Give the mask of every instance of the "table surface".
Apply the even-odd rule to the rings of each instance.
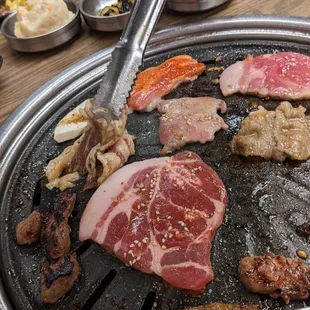
[[[55,50],[43,53],[35,54],[31,54],[19,53],[11,50],[3,36],[0,36],[0,55],[5,59],[0,73],[0,124],[8,117],[13,110],[33,93],[36,89],[66,68],[80,60],[118,41],[120,34],[102,33],[94,31],[83,24],[83,29],[75,39],[67,44]],[[281,15],[302,16],[306,17],[310,16],[310,7],[307,0],[231,0],[226,4],[214,10],[208,12],[196,14],[184,14],[165,9],[162,15],[158,26],[162,27],[186,21],[188,22],[206,18],[213,16],[228,16],[250,14],[274,14]]]

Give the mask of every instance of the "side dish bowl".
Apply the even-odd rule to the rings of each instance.
[[[130,15],[130,11],[126,12],[127,13],[120,14],[113,16],[97,16],[98,12],[105,7],[115,4],[118,0],[80,0],[80,10],[82,14],[87,25],[91,28],[99,31],[114,32],[121,31],[126,25],[128,21]]]
[[[217,7],[223,4],[229,0],[168,0],[167,3],[168,8],[169,8],[175,11],[192,13],[197,12],[199,12],[209,10]]]
[[[65,43],[75,36],[80,29],[81,25],[81,20],[78,5],[71,1],[65,1],[68,7],[69,11],[73,12],[74,16],[72,20],[60,28],[49,33],[38,36],[23,38],[19,38],[15,36],[14,31],[14,26],[17,20],[16,12],[11,13],[3,22],[1,28],[2,33],[9,43],[11,47],[15,50],[23,52],[38,52],[50,50],[59,46]]]

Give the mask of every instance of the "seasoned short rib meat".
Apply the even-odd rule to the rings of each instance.
[[[300,106],[294,109],[289,102],[282,102],[275,111],[268,111],[260,106],[258,110],[252,113],[242,121],[240,130],[237,135],[233,138],[232,145],[233,152],[246,157],[251,156],[259,156],[268,159],[272,159],[276,161],[284,161],[287,157],[296,160],[306,160],[310,158],[310,120],[305,115],[306,108]]]
[[[160,118],[160,124],[159,131],[160,141],[164,146],[161,152],[162,155],[169,153],[176,149],[179,149],[188,143],[199,142],[203,144],[214,139],[214,133],[222,129],[227,129],[228,127],[223,120],[217,113],[218,109],[222,113],[226,113],[226,105],[224,101],[210,97],[200,97],[196,98],[185,98],[166,100],[160,102],[158,110],[162,115]]]
[[[42,287],[41,294],[43,301],[46,303],[52,304],[55,303],[70,291],[76,281],[78,280],[80,272],[80,266],[78,260],[77,262],[76,253],[72,253],[61,257],[55,263],[49,264],[47,260],[44,260],[41,264],[40,278]]]
[[[99,244],[109,252],[114,253],[123,262],[145,273],[156,273],[173,286],[189,290],[200,291],[213,279],[213,272],[211,268],[210,259],[211,242],[216,230],[222,223],[227,198],[225,187],[216,173],[202,161],[197,154],[190,152],[183,152],[174,156],[151,159],[126,165],[111,176],[99,187],[89,202],[82,216],[80,226],[79,237],[81,241],[91,239]]]
[[[292,259],[270,253],[266,253],[264,256],[244,257],[239,264],[239,275],[241,280],[250,291],[257,293],[268,294],[274,298],[282,298],[287,304],[292,300],[307,300],[310,296],[310,267],[306,265],[298,259]]]
[[[220,78],[220,87],[224,96],[228,96],[239,92],[243,94],[253,94],[262,97],[268,97],[286,100],[301,100],[310,98],[310,57],[305,55],[289,52],[284,52],[271,55],[264,55],[253,58],[249,57],[243,61],[239,61],[227,68],[222,74]]]
[[[41,238],[41,245],[46,251],[48,255],[51,259],[56,259],[66,254],[70,249],[71,244],[70,237],[71,229],[68,223],[68,220],[73,210],[75,204],[76,198],[76,194],[62,194],[61,198],[57,205],[55,210],[49,213],[46,217],[44,221]]]
[[[16,228],[16,233],[17,243],[21,245],[29,245],[37,243],[40,240],[41,232],[43,224],[43,216],[37,211],[33,211],[29,216],[18,224]]]
[[[199,75],[205,71],[206,67],[203,63],[199,63],[194,59],[187,55],[180,55],[167,60],[159,66],[149,68],[138,74],[133,90],[128,100],[129,107],[135,110],[151,111],[156,108],[157,108],[158,104],[162,97],[168,94],[182,83],[195,80]]]

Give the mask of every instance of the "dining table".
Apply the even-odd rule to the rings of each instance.
[[[7,117],[36,90],[45,83],[70,66],[84,58],[96,52],[114,44],[119,40],[121,33],[115,33],[99,32],[91,29],[83,22],[82,28],[78,35],[69,42],[58,48],[50,51],[38,53],[25,53],[17,52],[11,49],[8,43],[2,35],[0,37],[0,54],[3,58],[3,64],[0,70],[0,124],[4,122]],[[284,16],[295,16],[306,17],[310,16],[310,11],[309,0],[230,0],[223,5],[209,11],[198,13],[180,13],[165,8],[156,28],[165,27],[179,23],[188,23],[200,20],[216,17],[233,16],[270,14]]]

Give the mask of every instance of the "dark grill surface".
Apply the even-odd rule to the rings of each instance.
[[[86,98],[80,98],[75,102],[70,102],[36,134],[22,156],[10,182],[11,190],[5,198],[7,207],[3,215],[5,220],[1,225],[1,275],[5,280],[5,286],[16,309],[107,309],[142,310],[153,309],[181,309],[190,306],[213,302],[260,303],[267,309],[283,308],[294,309],[305,307],[307,303],[296,302],[288,306],[264,296],[249,293],[238,280],[237,269],[239,260],[246,255],[262,255],[266,250],[292,257],[296,257],[296,249],[309,249],[309,240],[299,237],[295,232],[296,226],[310,219],[310,191],[309,162],[296,163],[291,161],[280,164],[262,160],[241,158],[231,153],[230,142],[233,136],[238,130],[240,121],[248,114],[253,100],[259,100],[268,109],[274,109],[279,101],[263,101],[253,97],[236,95],[225,99],[229,108],[223,118],[229,126],[229,131],[217,133],[214,141],[205,145],[195,144],[184,147],[199,154],[207,164],[217,171],[227,187],[229,199],[225,219],[214,239],[212,251],[212,262],[215,275],[215,280],[207,286],[204,294],[196,298],[184,291],[178,290],[165,283],[157,276],[147,275],[126,266],[95,244],[88,242],[81,244],[78,240],[78,227],[81,214],[93,192],[82,192],[82,182],[73,190],[78,193],[77,204],[70,222],[72,229],[72,251],[76,250],[82,266],[80,281],[64,299],[52,306],[44,305],[40,298],[39,263],[44,254],[39,246],[17,246],[15,238],[15,225],[35,208],[44,214],[53,207],[60,195],[59,191],[50,191],[44,188],[44,168],[49,160],[55,157],[71,142],[59,145],[52,139],[55,123],[73,107]],[[275,42],[248,42],[240,44],[231,41],[224,44],[203,45],[177,51],[151,58],[146,63],[146,67],[158,64],[169,57],[179,54],[189,54],[198,60],[206,63],[209,67],[215,65],[215,58],[221,55],[224,59],[216,65],[226,66],[246,57],[249,53],[255,55],[284,51],[293,51],[309,54],[308,47]],[[131,158],[130,162],[159,156],[161,147],[158,141],[157,129],[159,124],[157,111],[152,113],[135,113],[129,116],[128,131],[136,136],[136,155]],[[167,97],[171,98],[189,96],[211,96],[222,98],[219,86],[211,84],[211,80],[218,77],[218,72],[208,72],[192,83],[182,85]],[[310,101],[304,101],[299,103],[310,109]]]

